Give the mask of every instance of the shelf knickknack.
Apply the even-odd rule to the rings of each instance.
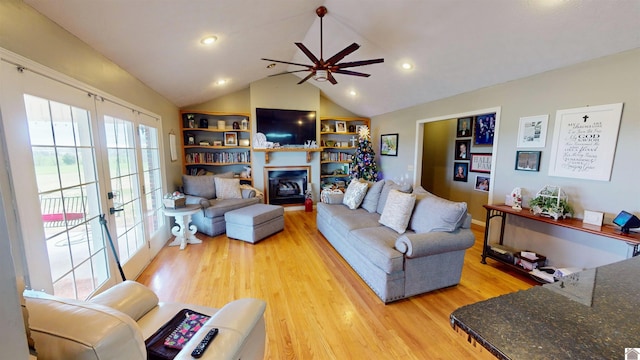
[[[568,197],[564,191],[558,186],[547,185],[538,191],[535,197],[529,201],[530,211],[534,214],[553,218],[557,221],[560,217],[564,218],[571,217],[574,213],[573,209],[568,202]]]

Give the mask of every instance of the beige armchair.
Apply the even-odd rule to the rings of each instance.
[[[175,359],[192,359],[190,354],[210,328],[219,328],[219,333],[210,345],[201,359],[263,359],[266,341],[264,314],[266,303],[262,300],[247,298],[233,301],[218,309],[189,304],[159,302],[158,297],[151,290],[140,284],[133,281],[125,281],[86,301],[79,301],[60,298],[36,291],[25,291],[26,305],[29,315],[29,326],[35,345],[38,360],[54,359],[58,360],[93,359],[146,359],[147,355],[144,341],[181,310],[185,308],[212,316],[205,324],[178,354]]]

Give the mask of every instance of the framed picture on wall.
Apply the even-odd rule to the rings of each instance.
[[[381,137],[381,142],[380,151],[381,155],[392,156],[397,156],[398,144],[398,134],[382,134]]]
[[[490,176],[480,175],[476,175],[476,177],[474,189],[478,191],[487,192],[489,191],[490,180]]]
[[[474,145],[493,145],[495,129],[495,113],[490,113],[492,114],[479,115],[475,117],[474,128]]]
[[[516,156],[515,170],[526,171],[531,171],[538,172],[540,168],[540,161],[541,151],[517,151]]]
[[[471,144],[471,140],[456,140],[455,143],[455,160],[468,160],[470,157],[470,152],[469,154]]]
[[[453,180],[456,181],[467,182],[468,180],[468,163],[464,162],[454,162],[453,176]]]
[[[545,148],[548,121],[549,115],[540,115],[538,116],[520,117],[517,143],[517,147],[522,148]]]
[[[471,155],[470,171],[474,172],[489,173],[491,172],[492,153],[480,154],[475,154],[475,153]]]
[[[471,117],[465,117],[463,118],[459,118],[457,121],[457,137],[470,137],[472,133],[472,128],[473,118]]]

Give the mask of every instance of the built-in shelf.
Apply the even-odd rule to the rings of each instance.
[[[315,152],[319,152],[323,150],[320,148],[254,148],[253,151],[258,152],[265,152],[265,164],[268,164],[270,160],[269,158],[269,154],[275,152],[306,152],[306,159],[307,163],[311,163],[311,154]]]

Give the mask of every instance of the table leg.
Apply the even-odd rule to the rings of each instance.
[[[176,237],[174,241],[169,244],[169,246],[178,246],[179,244],[181,251],[185,248],[187,244],[198,244],[202,242],[202,241],[196,238],[194,235],[198,228],[194,225],[187,226],[191,221],[191,215],[189,214],[187,215],[179,215],[175,216],[176,225],[172,229],[172,234]]]
[[[203,242],[201,240],[196,238],[195,233],[197,232],[197,228],[195,224],[190,224],[191,222],[191,214],[185,216],[185,220],[184,224],[189,224],[191,225],[185,226],[185,235],[184,233],[186,243],[189,244],[199,244]]]

